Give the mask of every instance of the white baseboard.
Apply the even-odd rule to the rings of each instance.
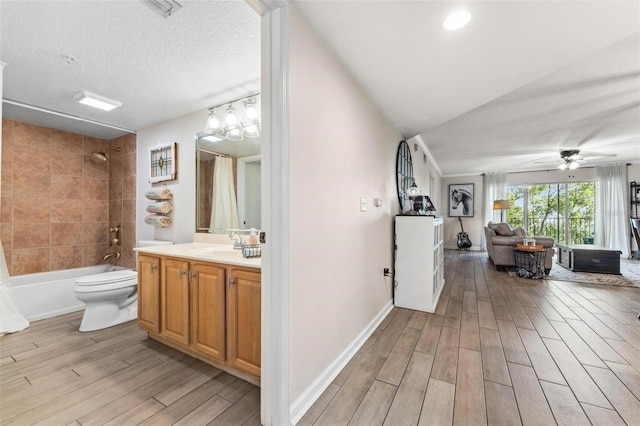
[[[348,346],[293,403],[291,406],[290,414],[291,424],[296,425],[304,415],[327,388],[367,340],[393,308],[393,302],[391,299],[383,308],[353,341]]]

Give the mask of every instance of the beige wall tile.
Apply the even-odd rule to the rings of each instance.
[[[123,187],[123,182],[122,177],[119,176],[110,178],[109,183],[109,200],[118,200],[122,199]]]
[[[51,226],[50,223],[14,223],[13,234],[13,246],[14,250],[32,248],[40,248],[49,247],[51,242],[50,234],[51,230]]]
[[[70,176],[52,176],[51,180],[52,184],[51,193],[53,199],[77,199],[82,200],[84,197],[84,180],[82,177]]]
[[[136,176],[124,176],[122,183],[122,200],[136,200]]]
[[[53,223],[51,226],[51,245],[54,246],[81,245],[84,241],[84,225],[81,223]]]
[[[84,201],[76,199],[53,199],[51,203],[51,223],[77,223],[82,224],[83,220],[83,213]]]
[[[13,203],[13,213],[14,223],[47,223],[51,222],[51,200],[49,196],[45,197],[23,198],[14,198]]]
[[[122,222],[127,223],[134,223],[136,219],[136,214],[135,210],[136,204],[135,200],[122,200]]]
[[[83,267],[83,246],[78,245],[76,246],[63,246],[52,248],[51,253],[51,270],[61,270]]]
[[[50,271],[50,259],[51,249],[47,247],[45,248],[23,249],[14,249],[12,255],[12,275],[18,275]]]
[[[22,146],[18,146],[14,148],[13,155],[13,167],[15,171],[32,172],[38,172],[51,173],[51,162],[52,162],[50,150],[46,151],[34,150],[26,148]]]
[[[86,221],[83,225],[83,244],[103,244],[108,242],[109,238],[108,222],[104,222],[88,223]]]
[[[123,211],[122,204],[122,200],[113,200],[109,202],[109,219],[110,223],[120,224],[123,222],[123,218],[122,211]]]
[[[103,258],[104,255],[111,252],[108,244],[93,244],[89,245],[83,245],[83,266],[90,266],[104,264],[107,262]]]
[[[83,155],[83,142],[84,138],[83,135],[56,130],[52,130],[52,151],[62,152],[68,154],[76,154]]]
[[[49,171],[38,171],[22,169],[14,169],[13,188],[13,197],[34,197],[49,196],[51,189],[51,175]]]
[[[84,222],[109,222],[109,200],[84,200]]]
[[[101,179],[87,178],[85,174],[84,183],[84,200],[109,200],[109,181],[106,179]]]
[[[2,245],[5,251],[12,250],[13,244],[13,224],[0,224],[0,240],[2,241]]]
[[[109,178],[112,179],[116,178],[121,179],[122,177],[122,154],[114,151],[110,151],[109,162]]]
[[[13,260],[13,251],[4,249],[6,250],[4,250],[5,259],[7,264],[7,268],[9,272],[10,275],[16,275],[13,271],[13,266],[12,268]]]
[[[13,197],[5,197],[3,196],[0,200],[0,223],[13,223]]]
[[[13,171],[10,169],[6,169],[2,166],[0,179],[1,179],[0,186],[1,184],[0,193],[3,197],[13,197]],[[4,155],[3,158],[4,160]]]
[[[123,135],[122,140],[123,154],[134,153],[136,153],[137,149],[137,136],[134,134],[128,134],[124,136]]]
[[[68,176],[75,176],[79,177],[83,176],[84,158],[83,154],[71,153],[66,153],[68,152],[54,150],[51,155],[51,168],[53,176],[61,175]]]
[[[85,155],[84,160],[84,174],[85,178],[104,179],[108,179],[109,175],[108,168],[108,162],[98,159],[91,155]]]
[[[39,152],[50,153],[51,149],[51,141],[52,129],[15,121],[13,128],[12,143],[15,148],[19,147],[30,151]]]
[[[123,154],[122,161],[122,169],[123,167],[122,176],[131,176],[136,174],[136,154],[134,153]]]

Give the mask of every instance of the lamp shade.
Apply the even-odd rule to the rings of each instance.
[[[508,210],[509,208],[509,201],[507,200],[495,200],[493,204],[493,210]]]

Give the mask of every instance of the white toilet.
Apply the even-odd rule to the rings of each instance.
[[[85,303],[85,312],[79,330],[82,332],[99,330],[137,319],[137,272],[130,270],[116,270],[114,271],[85,276],[76,280],[75,287],[75,297]],[[147,240],[138,242],[139,247],[173,244],[169,241]]]

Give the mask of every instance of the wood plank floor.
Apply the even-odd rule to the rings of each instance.
[[[494,269],[485,253],[446,251],[446,284],[435,314],[395,308],[298,424],[303,425],[476,425],[559,424],[640,425],[640,321],[636,319],[640,306],[640,289],[514,278]],[[134,322],[95,332],[78,333],[82,313],[75,313],[33,323],[26,331],[0,337],[0,425],[172,425],[259,425],[259,388],[147,338]]]
[[[83,311],[32,323],[27,330],[0,337],[0,424],[5,425],[172,425],[260,425],[260,395],[257,387],[152,340],[133,322],[94,332],[78,333]]]
[[[486,253],[447,251],[445,255],[446,284],[435,314],[430,314],[395,308],[297,425],[553,425],[640,425],[640,322],[637,318],[640,307],[640,288],[604,286],[545,280],[525,280],[497,271],[489,261]]]

